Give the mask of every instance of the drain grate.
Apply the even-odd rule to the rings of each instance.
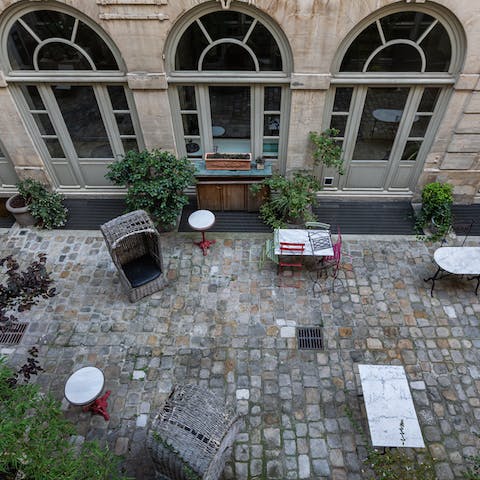
[[[299,350],[323,350],[323,343],[321,327],[297,327],[297,344]]]
[[[0,344],[15,345],[19,344],[26,330],[28,323],[17,323],[7,327],[0,331]]]

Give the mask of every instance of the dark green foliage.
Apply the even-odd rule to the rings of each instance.
[[[190,185],[195,184],[194,166],[188,158],[178,158],[169,152],[154,149],[140,152],[130,151],[120,160],[109,165],[106,177],[117,185],[126,186],[128,190],[126,200],[129,211],[143,209],[151,216],[155,223],[167,228],[174,225],[181,210],[188,202],[188,197],[182,192]]]
[[[25,203],[33,217],[39,222],[39,226],[48,229],[57,228],[65,225],[68,211],[63,204],[63,196],[58,193],[49,191],[45,185],[33,179],[25,179],[16,184],[20,196],[24,199]]]
[[[283,226],[287,223],[302,223],[306,221],[312,221],[316,219],[311,211],[311,207],[316,199],[316,193],[321,187],[320,182],[311,175],[297,172],[293,176],[293,178],[288,179],[280,175],[274,175],[260,183],[253,184],[250,188],[253,193],[259,193],[263,187],[267,187],[271,190],[269,196],[260,207],[260,216],[265,223],[273,228],[279,228]]]
[[[331,128],[319,133],[313,131],[309,133],[309,137],[314,146],[313,155],[315,164],[322,162],[327,168],[335,168],[341,176],[345,173],[342,156],[342,149],[339,141],[334,138],[340,133],[338,129]]]
[[[452,216],[451,209],[453,202],[453,186],[446,183],[434,182],[425,185],[422,191],[422,207],[420,213],[416,216],[415,229],[417,234],[423,239],[429,241],[435,241],[444,237],[449,231],[452,225]],[[423,237],[423,229],[429,226],[433,219],[435,225],[436,231],[429,236]]]
[[[11,385],[9,381],[14,373],[5,365],[5,359],[0,358],[0,453],[0,478],[10,479],[21,478],[28,480],[116,480],[125,479],[119,472],[119,459],[106,448],[102,448],[95,442],[85,442],[79,452],[70,441],[70,437],[75,434],[75,428],[64,417],[60,409],[60,404],[49,395],[42,395],[36,385],[24,384]]]

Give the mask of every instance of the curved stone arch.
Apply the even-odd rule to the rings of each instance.
[[[18,3],[5,11],[0,23],[0,64],[2,69],[7,73],[13,71],[10,62],[8,54],[7,44],[10,31],[15,22],[27,13],[43,10],[50,10],[62,13],[70,16],[82,22],[99,36],[109,49],[115,60],[118,66],[118,70],[108,70],[107,72],[115,73],[120,72],[127,73],[127,68],[125,62],[116,44],[106,32],[91,18],[76,8],[53,1],[39,2]],[[32,70],[20,70],[24,73],[32,74],[39,73],[43,74],[45,72]],[[70,44],[80,51],[81,51],[81,46]],[[102,70],[95,69],[89,74],[91,75]],[[102,75],[107,71],[103,70]],[[52,36],[50,39],[56,38]]]
[[[169,74],[179,70],[175,70],[175,56],[180,39],[187,29],[198,19],[210,13],[223,11],[217,2],[207,2],[189,11],[174,24],[166,39],[164,52],[165,58],[165,71]],[[282,72],[289,76],[293,70],[293,56],[289,41],[282,29],[270,16],[260,10],[250,6],[238,4],[228,10],[230,11],[243,13],[252,17],[259,22],[271,33],[279,48],[282,59]],[[273,73],[278,75],[279,71],[270,72],[263,70],[263,74]]]
[[[446,30],[449,36],[450,42],[452,47],[451,60],[448,73],[452,75],[458,74],[461,70],[465,58],[466,46],[466,36],[463,27],[460,22],[453,13],[446,8],[437,4],[422,5],[418,4],[408,4],[398,3],[377,10],[359,22],[345,37],[340,44],[337,50],[331,66],[331,71],[333,75],[341,75],[340,68],[343,59],[349,48],[361,33],[372,24],[392,14],[412,11],[426,14],[432,16],[435,20],[439,21]],[[372,73],[366,71],[367,75]]]
[[[237,45],[245,49],[248,53],[252,59],[256,70],[252,70],[252,72],[259,72],[260,70],[259,63],[257,57],[252,49],[242,41],[237,40],[228,38],[230,39],[223,39],[217,40],[208,45],[201,54],[199,59],[198,66],[198,70],[199,72],[203,71],[203,60],[210,50],[217,46],[221,44],[232,44]],[[211,71],[208,72],[211,73]]]

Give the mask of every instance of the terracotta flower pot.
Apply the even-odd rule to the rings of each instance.
[[[23,199],[19,194],[15,194],[15,195],[9,198],[6,203],[6,209],[14,216],[17,223],[21,226],[31,226],[36,224],[36,220],[31,214]]]

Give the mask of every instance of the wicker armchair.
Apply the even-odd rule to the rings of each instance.
[[[175,385],[162,410],[155,419],[147,436],[147,446],[154,462],[157,473],[157,478],[164,480],[189,480],[197,478],[203,480],[216,480],[221,476],[227,459],[231,454],[231,448],[241,425],[241,419],[234,411],[226,407],[221,399],[210,391],[194,385]]]
[[[163,288],[166,282],[163,272],[163,265],[159,233],[145,211],[137,210],[118,217],[100,226],[110,255],[119,273],[121,283],[127,291],[130,301],[134,302]]]

